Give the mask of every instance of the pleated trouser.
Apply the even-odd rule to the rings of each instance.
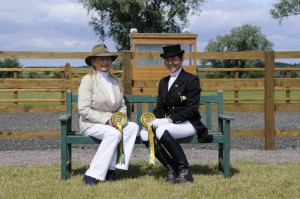
[[[87,175],[102,181],[105,180],[106,172],[107,174],[108,169],[113,170],[117,169],[128,170],[130,159],[134,146],[136,138],[139,128],[137,124],[133,122],[128,122],[123,128],[123,148],[125,156],[125,164],[119,165],[121,164],[116,164],[117,159],[117,155],[118,145],[121,139],[121,135],[118,129],[114,127],[107,125],[99,124],[95,124],[85,130],[82,134],[96,138],[102,140],[101,144],[98,148],[96,153],[91,162],[89,168],[84,175]]]

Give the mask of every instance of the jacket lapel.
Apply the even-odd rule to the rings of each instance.
[[[97,89],[98,89],[100,93],[102,93],[109,102],[112,103],[109,95],[106,88],[105,87],[102,82],[101,78],[98,74],[94,74],[96,75],[96,79]]]
[[[184,74],[183,74],[184,72],[183,68],[180,73],[170,88],[168,92],[170,92],[170,93],[174,91],[172,90],[175,90],[180,86],[182,81],[184,81],[184,77],[183,79]]]
[[[109,79],[112,84],[113,92],[115,98],[114,101],[116,102],[120,101],[119,97],[120,95],[119,90],[119,86],[117,80],[110,75],[109,74]]]
[[[162,91],[166,93],[168,92],[168,85],[170,77],[171,76],[167,76],[167,78],[165,78],[165,81],[163,85],[162,86]]]

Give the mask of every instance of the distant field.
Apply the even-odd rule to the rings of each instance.
[[[264,91],[240,91],[239,94],[239,98],[264,98]],[[276,91],[275,94],[275,98],[284,98],[286,94],[285,93],[284,91]],[[291,92],[290,96],[294,98],[300,98],[300,91],[291,91]],[[233,98],[234,96],[234,92],[224,92],[224,98]],[[262,104],[263,102],[264,101],[259,102],[251,101],[242,101],[244,102],[239,102],[245,104],[245,103],[256,104]],[[202,95],[208,94],[206,95],[212,94],[216,94],[213,92],[202,92]],[[285,103],[285,101],[279,101],[276,103]],[[294,101],[291,103],[300,103],[300,101],[296,102]],[[226,102],[229,103],[234,103],[232,102]]]
[[[43,92],[30,92],[22,93],[22,92],[18,94],[20,100],[21,99],[60,99],[61,95],[61,93],[57,92],[49,92],[51,93]],[[243,92],[239,92],[239,97],[242,98],[264,98],[264,92],[262,91],[241,91]],[[58,105],[61,103],[57,102],[25,102],[21,103],[18,104],[22,105]],[[1,93],[0,98],[1,99],[13,99],[13,93]],[[285,92],[281,91],[276,91],[275,93],[275,97],[278,98],[284,98],[285,96]],[[261,104],[264,102],[262,101],[243,101],[239,103],[246,104]],[[296,98],[300,98],[300,91],[292,91],[291,93],[291,97]],[[234,96],[234,92],[224,92],[224,98],[233,98]],[[202,95],[216,94],[214,93],[216,92],[202,92],[201,96]],[[0,103],[0,105],[12,105],[15,103]],[[275,103],[285,103],[285,101],[279,101]],[[290,103],[300,103],[299,101],[294,101]],[[233,102],[225,102],[228,103],[235,103]]]

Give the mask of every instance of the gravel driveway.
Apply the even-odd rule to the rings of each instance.
[[[60,139],[53,139],[41,138],[39,139],[0,139],[0,166],[14,165],[19,164],[31,165],[42,164],[60,164]],[[268,151],[264,150],[264,138],[231,138],[231,161],[237,160],[258,161],[268,163],[293,162],[300,163],[300,137],[288,137],[276,138],[276,150],[272,151]],[[0,113],[0,132],[17,131],[57,130],[61,129],[57,117],[63,113]],[[190,162],[217,162],[217,144],[203,144],[193,145],[185,144],[183,147],[187,155]],[[232,125],[232,129],[263,129],[264,125],[263,113],[244,112],[246,113],[227,113],[235,119]],[[300,129],[300,113],[296,112],[277,112],[275,116],[276,129]],[[89,164],[97,148],[97,145],[74,145],[73,156],[74,162]],[[147,160],[147,149],[142,145],[136,145],[133,153],[132,160]],[[78,118],[73,118],[75,124]]]

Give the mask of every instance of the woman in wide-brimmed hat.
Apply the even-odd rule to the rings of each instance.
[[[96,184],[97,182],[110,181],[115,181],[115,169],[128,170],[129,163],[138,130],[138,124],[131,122],[127,122],[123,129],[123,139],[121,139],[121,133],[114,127],[112,119],[113,114],[119,112],[126,115],[127,111],[122,92],[122,86],[119,79],[110,74],[110,70],[112,66],[112,62],[117,59],[117,56],[109,52],[104,44],[98,44],[93,47],[91,55],[87,56],[85,60],[86,64],[93,67],[93,70],[82,78],[78,91],[78,109],[80,116],[79,124],[81,133],[88,136],[94,137],[102,141],[91,163],[89,168],[86,172],[83,181],[86,184]],[[123,161],[117,163],[117,153],[118,145],[121,140],[123,140],[123,151],[125,157]]]
[[[184,152],[180,145],[176,139],[183,138],[198,134],[200,139],[206,139],[208,132],[206,126],[200,121],[201,117],[198,109],[200,102],[200,85],[198,77],[185,71],[182,67],[184,50],[181,49],[180,45],[171,45],[163,47],[163,52],[160,56],[164,59],[164,64],[170,75],[160,80],[158,91],[158,98],[156,106],[154,110],[154,114],[156,118],[151,124],[152,127],[155,131],[155,137],[157,140],[155,155],[160,162],[167,168],[167,174],[165,181],[173,183],[181,183],[194,181],[189,168],[189,164]],[[141,138],[148,147],[148,133],[146,129],[142,129],[141,134]]]

